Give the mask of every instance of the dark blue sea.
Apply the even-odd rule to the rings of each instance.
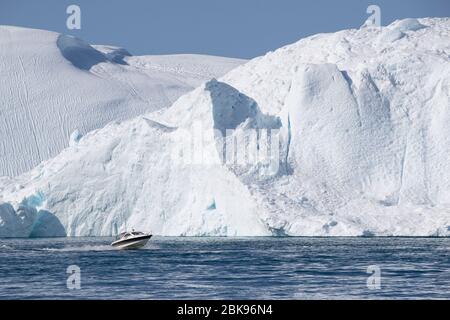
[[[0,239],[0,299],[450,299],[450,238],[183,238],[154,237],[144,249],[132,251],[118,251],[108,246],[113,238]]]

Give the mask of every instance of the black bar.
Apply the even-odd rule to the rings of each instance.
[[[407,316],[417,316],[422,313],[429,316],[442,308],[444,312],[448,312],[449,301],[423,300],[418,301],[366,300],[346,300],[342,301],[336,300],[283,300],[279,301],[269,300],[213,300],[201,301],[193,300],[171,301],[165,300],[135,301],[119,300],[115,301],[107,300],[97,301],[93,300],[63,301],[16,301],[0,301],[1,313],[19,315],[22,311],[25,315],[32,310],[34,314],[48,315],[51,310],[61,310],[62,314],[58,311],[53,314],[55,316],[59,313],[58,319],[68,316],[86,318],[97,312],[101,315],[110,314],[116,318],[124,317],[128,319],[140,315],[147,319],[315,319],[324,315],[352,317],[360,319],[379,317],[383,319],[391,317],[393,308],[398,308],[403,318]]]

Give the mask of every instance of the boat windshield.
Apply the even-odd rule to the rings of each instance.
[[[126,239],[130,237],[135,236],[144,235],[144,233],[142,232],[137,231],[134,231],[130,232],[123,232],[118,235],[117,236],[116,238],[117,240],[122,239]]]

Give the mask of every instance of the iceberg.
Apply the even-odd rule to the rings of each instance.
[[[123,121],[116,121],[86,134],[59,154],[20,176],[0,179],[0,201],[4,202],[0,232],[21,235],[32,234],[29,224],[11,218],[23,208],[51,213],[48,232],[73,236],[108,236],[127,226],[147,230],[157,235],[184,236],[449,236],[450,216],[450,67],[450,18],[445,18],[404,19],[382,28],[362,28],[311,36],[241,65],[219,78],[210,80],[177,99],[169,108]],[[30,224],[42,226],[44,219]],[[391,36],[401,31],[402,37]]]
[[[0,26],[0,96],[2,102],[0,106],[0,176],[15,176],[30,170],[43,161],[55,156],[69,145],[70,135],[77,130],[81,135],[104,126],[111,121],[129,119],[145,113],[167,108],[179,97],[213,77],[219,77],[245,61],[244,60],[202,55],[191,55],[133,56],[126,49],[102,45],[91,45],[78,38],[48,31],[8,26]]]

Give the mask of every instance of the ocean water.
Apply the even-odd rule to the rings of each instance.
[[[450,238],[177,238],[155,237],[142,250],[128,251],[118,251],[110,247],[111,238],[0,239],[0,299],[389,299],[450,299]],[[67,274],[67,268],[72,265],[78,266],[80,272],[74,275]]]

